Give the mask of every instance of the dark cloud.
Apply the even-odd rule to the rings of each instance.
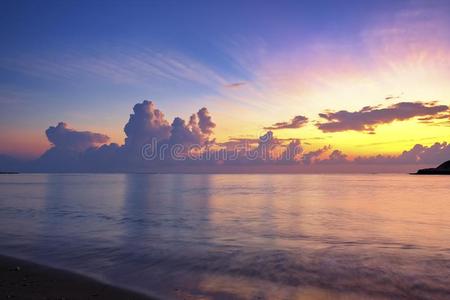
[[[51,126],[46,130],[46,134],[49,141],[56,147],[63,149],[67,149],[77,151],[82,151],[88,148],[93,147],[108,142],[109,138],[108,136],[103,134],[86,131],[77,131],[73,129],[68,128],[67,124],[63,122],[59,122],[57,126]]]
[[[297,116],[296,116],[288,122],[279,122],[272,125],[272,126],[266,127],[263,129],[270,130],[291,129],[299,128],[305,126],[308,122],[308,118],[304,116],[299,115]]]
[[[319,114],[319,116],[328,122],[318,123],[315,125],[324,132],[335,132],[352,130],[357,131],[361,131],[369,133],[374,133],[375,127],[381,124],[386,124],[395,121],[401,121],[410,119],[416,117],[430,117],[438,115],[449,110],[449,107],[445,105],[438,105],[434,102],[425,103],[421,102],[401,102],[385,108],[381,107],[365,107],[359,111],[351,112],[343,110],[336,112],[327,112]]]

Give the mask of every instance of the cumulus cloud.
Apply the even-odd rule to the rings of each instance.
[[[170,140],[172,144],[191,144],[196,143],[197,139],[196,136],[196,132],[191,130],[190,126],[186,125],[186,121],[178,117],[176,117],[172,123],[171,126],[172,127],[171,131]]]
[[[204,146],[212,142],[210,138],[213,133],[213,130],[216,126],[211,117],[207,108],[201,108],[196,114],[192,114],[187,124],[184,120],[178,117],[175,118],[171,126],[170,139],[169,137],[170,144],[191,145]]]
[[[195,144],[203,146],[211,142],[210,138],[216,125],[212,120],[212,118],[207,108],[203,107],[198,112],[191,115],[188,122],[179,117],[174,118],[171,125],[166,119],[162,111],[156,108],[155,104],[151,101],[146,100],[141,103],[136,104],[133,109],[134,114],[131,114],[128,122],[124,128],[126,134],[125,147],[128,150],[140,150],[145,144],[151,144],[155,139],[160,146],[164,144],[171,144],[190,145]]]
[[[248,166],[299,166],[299,171],[303,168],[325,167],[339,170],[370,165],[381,166],[420,164],[437,165],[450,159],[450,145],[444,142],[426,146],[418,144],[398,155],[388,156],[384,155],[350,158],[340,150],[332,150],[330,145],[315,150],[305,151],[303,147],[304,141],[294,138],[276,138],[273,131],[269,130],[258,138],[235,138],[223,143],[215,143],[213,136],[216,125],[207,109],[203,108],[191,115],[187,122],[177,116],[170,125],[163,113],[150,101],[144,101],[135,105],[128,121],[124,128],[126,137],[124,145],[112,144],[105,144],[109,138],[103,134],[86,131],[79,131],[69,128],[64,122],[46,129],[47,138],[54,145],[36,161],[20,164],[21,170],[57,172],[115,172],[165,170],[173,166],[172,171],[182,171],[184,167],[192,167],[191,172],[198,167],[227,167],[238,168]],[[142,149],[144,144],[153,142],[158,141],[151,150],[168,150],[165,156],[149,160],[145,158]],[[183,159],[179,160],[170,155],[170,148],[175,145],[188,146],[181,152]],[[434,103],[421,103],[427,113],[442,109]],[[386,110],[379,107],[362,109],[361,114]],[[11,170],[11,163],[0,161],[0,167],[8,166]],[[405,109],[403,104],[397,104],[389,109],[398,108]],[[415,104],[409,108],[415,112],[419,110]],[[190,156],[193,151],[196,157]],[[429,118],[430,114],[422,117]]]
[[[380,155],[368,157],[358,157],[354,159],[354,163],[371,164],[424,164],[437,165],[445,161],[450,160],[450,145],[446,142],[440,143],[438,142],[430,146],[426,146],[419,144],[417,144],[410,149],[403,151],[400,155],[396,156],[392,156]]]
[[[299,115],[297,116],[296,116],[288,122],[279,122],[272,125],[268,127],[266,127],[263,129],[270,130],[291,129],[292,129],[304,127],[308,122],[308,118],[304,116]]]
[[[215,141],[211,138],[213,134],[213,130],[216,126],[207,108],[202,108],[196,113],[192,114],[188,123],[177,116],[170,125],[162,111],[158,110],[152,101],[145,101],[138,103],[133,107],[133,112],[124,128],[126,136],[124,145],[112,144],[105,144],[109,138],[102,134],[76,130],[68,128],[65,123],[60,123],[55,127],[48,128],[46,132],[49,140],[54,146],[43,154],[32,166],[32,170],[59,171],[116,171],[120,170],[124,171],[139,168],[150,168],[154,165],[171,160],[170,153],[166,153],[165,156],[154,161],[147,161],[143,155],[144,147],[150,145],[151,150],[158,151],[163,148],[167,149],[175,144],[184,145],[195,145],[203,148]]]
[[[79,131],[69,128],[67,124],[61,121],[57,126],[50,126],[46,131],[47,138],[53,145],[50,149],[45,152],[42,156],[26,165],[23,165],[23,169],[33,171],[56,172],[76,172],[87,171],[84,157],[87,152],[95,152],[101,144],[105,144],[109,139],[108,135],[86,131]],[[94,164],[92,165],[93,171],[98,171],[98,165]]]
[[[410,119],[416,117],[432,117],[449,110],[449,107],[445,105],[438,105],[434,102],[430,102],[426,103],[422,102],[402,102],[386,107],[373,107],[369,106],[365,107],[359,111],[351,112],[343,110],[336,112],[327,112],[319,114],[320,117],[326,120],[326,122],[320,122],[315,125],[323,132],[336,132],[352,130],[373,133],[378,125],[383,124],[391,123],[395,121],[401,121]]]
[[[271,160],[273,157],[274,148],[281,143],[276,139],[275,139],[272,131],[267,131],[264,135],[260,136],[259,141],[259,143],[257,148],[258,158],[262,160]]]
[[[446,142],[441,143],[436,143],[429,147],[421,145],[417,145],[412,149],[408,152],[402,153],[402,156],[408,155],[417,158],[416,162],[427,164],[439,164],[445,161],[450,160],[450,145]]]
[[[213,129],[217,126],[216,125],[212,120],[212,117],[211,117],[207,108],[204,107],[198,111],[197,115],[199,122],[198,120],[198,125],[204,135],[210,135],[213,133]]]
[[[325,147],[321,149],[307,153],[302,157],[308,165],[308,159],[312,155],[315,159],[314,163],[325,164],[343,164],[366,165],[432,165],[436,166],[446,161],[450,160],[450,144],[443,142],[441,143],[437,142],[430,146],[426,146],[419,144],[414,145],[411,149],[403,151],[400,155],[385,155],[363,156],[359,156],[351,160],[346,154],[339,150],[335,150],[328,155],[328,157],[321,159],[317,157],[321,156],[326,151],[330,150],[330,147]]]
[[[350,161],[346,158],[349,157],[340,150],[334,150],[333,153],[332,151],[328,157],[328,158],[318,161],[319,163],[324,164],[341,164],[349,162]]]
[[[290,138],[288,139],[284,138],[280,139],[275,137],[273,131],[268,131],[257,139],[253,138],[235,138],[223,143],[217,143],[216,146],[223,147],[219,150],[212,150],[214,153],[225,154],[226,158],[222,159],[221,164],[228,165],[241,165],[273,164],[277,164],[281,163],[286,164],[299,164],[301,161],[303,151],[303,147],[300,139]]]
[[[97,146],[104,143],[108,142],[109,138],[108,136],[103,134],[86,131],[77,131],[73,129],[68,128],[67,124],[63,122],[59,122],[56,126],[50,126],[45,132],[48,139],[54,146],[58,148],[78,151],[82,151],[88,148]]]
[[[331,149],[331,148],[330,144],[319,149],[305,153],[302,158],[302,162],[306,165],[309,165],[319,160],[322,155]]]
[[[164,114],[160,110],[156,108],[153,102],[145,100],[141,103],[136,104],[133,108],[134,113],[130,115],[129,120],[125,126],[124,129],[126,135],[125,144],[126,147],[142,147],[143,144],[150,143],[153,138],[159,141],[164,140],[169,138],[171,130],[171,127],[169,123],[165,118]]]
[[[281,156],[281,160],[290,162],[292,161],[296,161],[296,162],[301,160],[301,156],[304,150],[302,145],[300,139],[294,139],[287,145],[284,151]]]

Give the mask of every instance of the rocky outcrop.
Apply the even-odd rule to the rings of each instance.
[[[418,172],[414,174],[421,175],[450,175],[450,161],[448,161],[435,168],[421,169],[417,171]]]

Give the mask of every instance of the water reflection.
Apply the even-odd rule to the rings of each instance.
[[[0,176],[0,245],[3,253],[31,259],[88,274],[111,282],[147,292],[155,292],[164,298],[307,299],[357,299],[363,298],[446,299],[450,294],[450,231],[448,201],[449,184],[446,177],[422,178],[409,176],[373,175],[150,175],[143,174],[111,175],[55,175]]]

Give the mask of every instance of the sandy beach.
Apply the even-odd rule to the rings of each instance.
[[[57,299],[61,300],[80,299],[126,299],[147,300],[152,299],[146,296],[105,284],[83,276],[65,271],[40,265],[30,262],[4,256],[0,256],[0,299]]]

